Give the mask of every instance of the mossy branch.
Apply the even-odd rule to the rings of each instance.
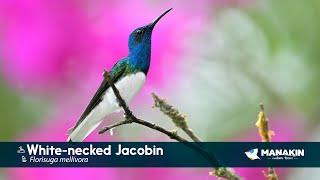
[[[269,129],[269,121],[265,113],[264,106],[263,104],[260,104],[260,111],[258,115],[258,119],[256,123],[256,125],[258,128],[259,133],[261,137],[262,142],[271,142],[271,138],[274,134],[274,132]],[[274,168],[270,167],[269,169],[268,167],[268,171],[267,173],[263,172],[267,180],[278,180],[278,177]]]
[[[192,131],[189,127],[187,123],[186,117],[184,114],[180,113],[178,109],[174,108],[173,106],[169,104],[163,99],[158,96],[154,93],[152,93],[152,96],[154,100],[154,105],[153,107],[159,108],[159,110],[169,117],[175,125],[177,128],[181,128],[194,142],[201,142],[200,138]],[[210,175],[213,175],[227,179],[232,180],[240,179],[238,175],[235,174],[231,168],[221,167],[215,167],[213,172],[210,172]]]
[[[154,100],[154,105],[153,107],[159,108],[161,112],[162,112],[166,115],[171,118],[172,122],[174,123],[176,127],[180,128],[195,142],[200,142],[200,140],[189,127],[186,120],[186,116],[181,113],[175,108],[171,105],[170,105],[163,99],[158,96],[154,93],[152,93],[152,96]]]

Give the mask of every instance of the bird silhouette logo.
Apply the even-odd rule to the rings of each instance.
[[[17,153],[21,153],[19,154],[24,153],[25,153],[25,151],[22,146],[19,146],[17,152]]]
[[[254,148],[256,149],[252,149],[245,152],[246,155],[249,159],[254,160],[259,159],[261,158],[257,155],[258,153],[258,148]]]

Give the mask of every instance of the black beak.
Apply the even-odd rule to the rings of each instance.
[[[163,13],[155,20],[149,25],[153,28],[156,24],[157,24],[160,19],[170,11],[173,9],[171,8],[167,10]]]

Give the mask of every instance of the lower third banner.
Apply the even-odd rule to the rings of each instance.
[[[168,142],[108,142],[100,143],[92,142],[78,143],[56,142],[0,142],[0,167],[217,167],[221,166],[232,167],[320,167],[320,142],[280,142],[269,143],[251,142],[214,142],[192,143]]]

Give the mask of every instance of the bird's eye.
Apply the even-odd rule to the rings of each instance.
[[[136,30],[136,32],[138,35],[142,34],[142,30]]]
[[[141,42],[143,35],[143,30],[139,29],[137,31],[136,29],[136,33],[135,31],[136,35],[135,38],[136,42]]]

